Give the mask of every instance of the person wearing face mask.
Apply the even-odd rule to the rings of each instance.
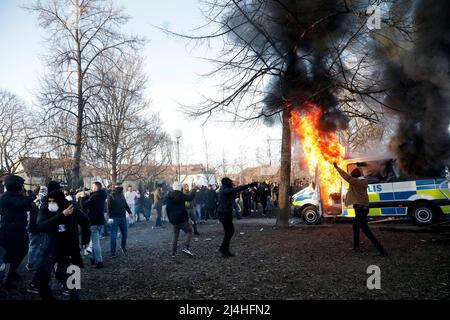
[[[221,181],[222,185],[219,190],[218,197],[218,216],[219,220],[222,224],[224,229],[224,238],[221,246],[219,250],[223,257],[233,257],[234,255],[229,249],[230,241],[234,233],[234,226],[232,221],[233,219],[232,213],[234,204],[235,204],[236,194],[244,190],[257,185],[258,184],[254,182],[250,184],[237,187],[233,187],[232,179],[225,177]]]
[[[47,234],[47,242],[43,251],[43,255],[42,260],[34,276],[32,283],[37,289],[40,295],[43,300],[53,300],[54,298],[49,285],[51,278],[51,274],[56,263],[57,263],[56,278],[63,286],[63,291],[68,292],[72,300],[78,300],[79,294],[77,289],[68,290],[66,286],[66,282],[68,278],[67,269],[71,264],[82,268],[83,264],[80,252],[79,233],[79,228],[81,231],[81,243],[83,247],[87,246],[90,240],[89,218],[80,210],[76,208],[66,199],[62,190],[58,189],[49,193],[44,204],[40,208],[37,224],[38,231]]]
[[[350,175],[333,163],[334,166],[343,179],[349,183],[349,188],[345,198],[345,205],[352,205],[355,210],[355,217],[353,225],[353,245],[352,250],[356,252],[360,251],[359,242],[360,229],[372,243],[375,247],[377,251],[377,256],[387,256],[387,253],[383,247],[372,233],[367,223],[367,216],[369,212],[369,200],[367,191],[368,185],[368,181],[364,177],[360,169],[358,168],[353,169]]]
[[[5,177],[3,182],[7,191],[1,195],[0,200],[1,226],[0,224],[0,245],[6,250],[4,258],[5,268],[4,278],[2,279],[1,286],[7,290],[16,288],[18,282],[21,277],[15,272],[27,254],[28,250],[28,244],[29,240],[27,230],[27,211],[31,211],[33,202],[37,196],[34,195],[26,196],[24,188],[24,179],[15,175],[10,175]]]

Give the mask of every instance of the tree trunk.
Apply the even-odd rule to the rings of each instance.
[[[78,104],[77,121],[75,143],[75,147],[73,165],[72,175],[73,179],[72,182],[72,186],[77,188],[81,186],[81,179],[80,172],[81,164],[82,142],[83,126],[84,106],[82,86],[82,81],[81,50],[78,31],[77,29],[76,33],[76,37],[77,41],[76,45],[77,49],[77,81],[78,79],[77,88],[77,96]]]
[[[289,223],[290,209],[290,184],[291,162],[291,139],[290,120],[291,116],[290,112],[290,108],[286,107],[282,115],[282,132],[281,155],[280,177],[279,194],[279,213],[277,217],[276,226],[281,227],[288,227]]]

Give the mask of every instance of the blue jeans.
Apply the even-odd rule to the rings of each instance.
[[[150,222],[151,214],[151,206],[149,209],[148,207],[144,207],[144,216],[148,222],[149,220]]]
[[[202,218],[202,206],[201,204],[197,204],[195,208],[196,213],[196,217],[197,221],[200,221]]]
[[[118,229],[120,229],[121,235],[121,248],[126,251],[126,245],[128,229],[128,225],[126,217],[113,217],[113,222],[111,226],[111,254],[114,255],[116,254],[116,244]]]
[[[101,251],[100,238],[101,233],[103,226],[104,225],[92,225],[90,228],[91,232],[92,250],[95,261],[96,262],[103,262]]]
[[[40,262],[42,257],[42,249],[43,245],[44,235],[40,233],[29,233],[29,241],[28,260],[28,264],[33,265],[39,265]]]

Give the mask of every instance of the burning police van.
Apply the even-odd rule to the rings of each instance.
[[[409,216],[416,225],[430,225],[445,215],[450,213],[450,186],[448,169],[446,169],[446,177],[433,177],[416,179],[409,177],[401,171],[395,159],[383,157],[373,157],[371,158],[356,158],[344,160],[344,170],[349,173],[357,167],[361,169],[369,184],[368,191],[370,209],[369,217]],[[348,182],[342,180],[340,197],[335,198],[325,204],[320,196],[320,186],[317,179],[310,186],[295,194],[292,198],[295,215],[300,215],[306,224],[317,224],[321,222],[322,217],[328,215],[338,208],[338,215],[345,217],[354,217],[355,213],[353,208],[345,206],[344,201],[348,186]]]

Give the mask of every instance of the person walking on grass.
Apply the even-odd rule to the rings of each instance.
[[[102,187],[101,182],[94,182],[91,188],[93,192],[90,196],[85,195],[81,200],[81,207],[84,212],[87,213],[90,222],[90,226],[92,246],[92,250],[93,256],[90,260],[92,265],[99,269],[103,268],[103,260],[101,252],[100,236],[105,222],[104,211],[106,203],[107,195],[106,191]]]
[[[235,203],[236,194],[251,187],[258,185],[254,182],[250,184],[237,187],[234,187],[231,179],[225,176],[221,181],[222,185],[219,191],[218,198],[218,217],[223,226],[224,232],[224,238],[221,246],[219,250],[223,257],[232,257],[235,255],[230,252],[229,248],[231,239],[234,233],[233,216],[233,207]]]
[[[167,206],[167,213],[169,221],[173,226],[173,237],[172,254],[172,258],[175,258],[177,250],[177,247],[180,230],[183,230],[186,236],[185,248],[181,251],[185,254],[189,256],[194,256],[190,250],[190,242],[192,238],[192,228],[189,222],[189,215],[187,211],[185,206],[185,202],[189,202],[193,201],[196,193],[196,188],[193,189],[190,194],[184,194],[182,191],[182,185],[178,182],[174,182],[172,188],[173,190],[168,194],[166,202]]]
[[[111,226],[110,251],[112,258],[116,258],[116,245],[118,229],[120,229],[121,235],[121,247],[122,251],[126,256],[127,252],[127,245],[128,225],[127,221],[126,214],[132,215],[132,212],[124,196],[123,191],[123,187],[117,183],[114,190],[107,200],[108,215],[112,223]]]
[[[360,169],[356,168],[352,170],[351,175],[348,175],[345,171],[338,167],[336,163],[332,163],[343,179],[349,183],[349,189],[345,198],[345,205],[348,206],[353,205],[355,212],[355,217],[353,225],[353,245],[352,250],[356,252],[360,251],[359,241],[360,229],[372,243],[375,247],[377,251],[377,256],[387,256],[387,253],[383,247],[372,233],[367,223],[366,219],[369,212],[369,200],[367,191],[368,185],[368,181],[364,177]]]

